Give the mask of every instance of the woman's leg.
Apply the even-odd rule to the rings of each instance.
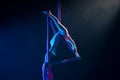
[[[60,31],[61,34],[64,35],[68,33],[68,31],[62,23],[61,25],[61,22],[56,18],[58,17],[55,17],[49,10],[49,16],[51,20],[52,20],[56,27],[57,27],[58,31]]]
[[[60,33],[61,34],[63,35],[68,33],[67,29],[65,28],[57,18],[58,17],[56,17],[49,11],[45,11],[41,12],[45,14],[47,15],[48,15],[48,16],[55,25]]]
[[[51,48],[50,46],[49,52],[53,54],[53,55],[57,55],[56,54],[55,50],[58,44],[60,39],[60,34],[61,36],[60,32],[57,32],[53,37],[50,42]]]

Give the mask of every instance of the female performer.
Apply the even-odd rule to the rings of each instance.
[[[77,60],[81,59],[80,58],[80,56],[77,50],[76,44],[75,43],[69,34],[67,29],[66,29],[64,25],[62,25],[60,21],[49,11],[43,11],[42,13],[48,16],[48,17],[57,28],[58,30],[57,34],[56,32],[55,34],[51,40],[50,39],[50,44],[51,46],[49,50],[49,53],[51,53],[53,54],[51,55],[54,55],[55,57],[56,53],[55,51],[60,39],[61,38],[62,38],[67,46],[73,53],[76,57]],[[53,77],[52,72],[50,67],[48,67],[49,64],[48,63],[49,59],[48,61],[48,55],[46,52],[45,57],[44,63],[42,67],[43,76],[43,80],[53,80]],[[69,61],[69,59],[66,59],[61,62],[65,63],[67,61]],[[52,56],[50,55],[52,54],[49,55]]]

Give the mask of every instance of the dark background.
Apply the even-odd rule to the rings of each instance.
[[[81,61],[77,61],[60,65],[56,65],[52,67],[55,80],[118,80],[119,72],[119,64],[120,42],[120,1],[118,0],[61,0],[62,8],[62,22],[66,27],[69,31],[70,34],[75,41],[76,43],[81,56]],[[4,0],[4,2],[0,1],[0,80],[42,80],[41,69],[44,58],[44,55],[46,51],[46,21],[45,16],[40,13],[41,11],[46,10],[51,10],[52,13],[56,15],[56,1],[54,0],[19,0],[21,1],[15,0],[17,1],[9,0],[11,1]],[[67,54],[71,54],[72,53],[67,53],[67,48],[63,46],[65,45],[60,45],[57,52],[63,55]]]

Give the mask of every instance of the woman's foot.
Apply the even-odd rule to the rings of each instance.
[[[50,10],[48,11],[42,11],[41,13],[45,14],[46,15],[52,14]]]
[[[77,53],[75,53],[76,58],[79,60],[81,59],[80,55]]]
[[[40,13],[42,13],[46,15],[48,14],[48,11],[43,11]]]

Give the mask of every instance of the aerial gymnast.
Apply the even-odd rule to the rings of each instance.
[[[53,23],[56,28],[58,29],[57,34],[56,32],[50,41],[50,46],[51,46],[49,50],[50,55],[49,56],[50,58],[51,54],[55,56],[56,56],[56,48],[58,45],[61,38],[62,38],[67,46],[72,52],[75,56],[76,58],[75,59],[79,60],[80,58],[80,56],[77,50],[76,44],[75,43],[69,34],[67,29],[66,29],[64,25],[62,25],[60,21],[58,21],[60,20],[56,18],[58,17],[56,17],[49,11],[43,11],[42,13],[46,15],[47,17],[48,15],[48,17],[51,22],[51,24]],[[42,73],[43,77],[43,80],[53,80],[53,75],[52,74],[51,67],[48,68],[49,63],[48,65],[49,59],[48,60],[48,55],[46,52],[45,56],[44,63],[42,67],[42,69],[43,75]],[[72,59],[66,59],[57,63],[63,63],[71,61],[69,60],[74,60]],[[49,77],[48,74],[48,69],[49,71]],[[53,27],[53,25],[51,25],[52,27]]]
[[[64,41],[68,48],[75,54],[76,58],[80,58],[80,56],[77,50],[77,49],[76,45],[74,41],[69,34],[67,29],[66,29],[64,25],[60,24],[62,23],[56,18],[58,17],[56,17],[49,11],[43,11],[43,13],[47,15],[57,28],[58,30],[58,31],[53,37],[50,41],[51,48],[50,46],[49,52],[53,54],[55,57],[56,53],[55,51],[61,37],[62,38],[65,40],[66,41]]]

